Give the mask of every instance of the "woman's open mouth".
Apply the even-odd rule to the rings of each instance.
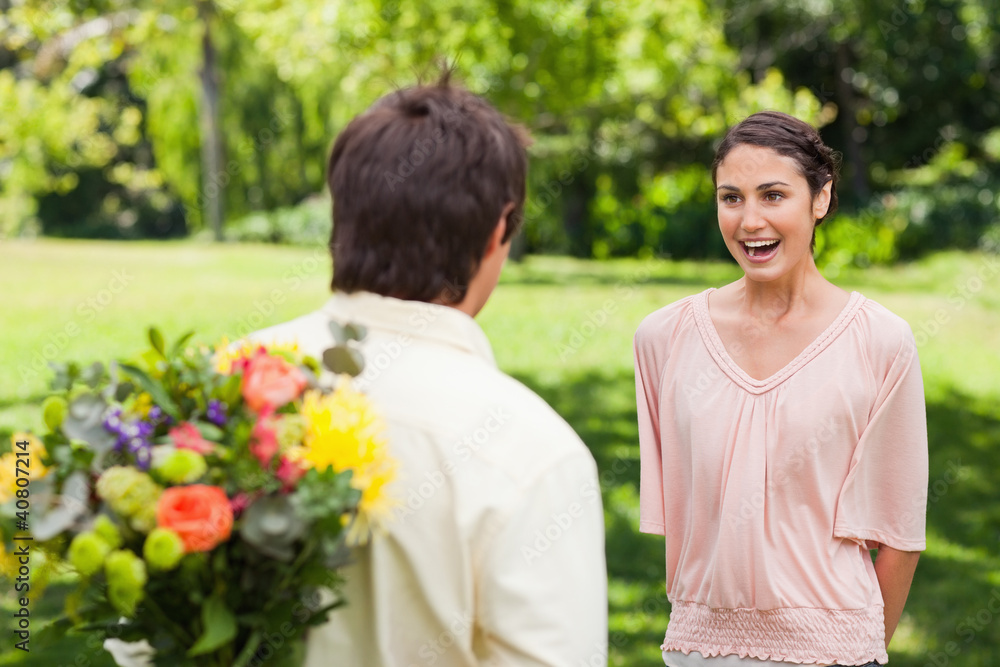
[[[751,262],[766,262],[774,256],[780,244],[780,240],[756,240],[752,241],[741,241],[740,244],[743,249],[745,255]]]

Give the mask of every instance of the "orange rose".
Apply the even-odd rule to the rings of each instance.
[[[268,409],[277,409],[299,396],[307,384],[306,377],[298,367],[288,362],[283,357],[268,355],[259,355],[249,360],[242,381],[242,394],[250,408],[256,412],[260,413]]]
[[[188,553],[208,551],[229,538],[233,524],[233,512],[228,498],[222,488],[206,485],[191,485],[167,488],[162,494],[157,505],[157,525],[174,531],[180,536]]]

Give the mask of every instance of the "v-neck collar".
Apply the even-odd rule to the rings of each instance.
[[[721,369],[738,385],[750,394],[761,394],[771,390],[790,377],[817,354],[830,345],[849,324],[866,300],[858,291],[852,291],[847,303],[836,318],[819,335],[785,366],[767,378],[759,380],[752,377],[732,359],[725,347],[711,318],[708,305],[708,297],[716,288],[710,288],[694,297],[694,311],[696,323],[710,353]]]

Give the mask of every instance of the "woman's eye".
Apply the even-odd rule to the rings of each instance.
[[[738,196],[733,194],[728,194],[720,197],[720,200],[725,203],[730,204],[736,203],[738,200]]]
[[[778,192],[772,192],[765,193],[765,200],[771,202],[776,202],[783,198],[782,193]]]

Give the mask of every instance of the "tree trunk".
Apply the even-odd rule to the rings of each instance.
[[[850,55],[848,43],[839,43],[836,53],[836,70],[835,77],[837,101],[842,113],[844,131],[845,135],[846,160],[851,179],[851,187],[855,202],[861,207],[869,200],[870,192],[867,180],[867,168],[862,155],[862,142],[858,140],[856,131],[859,127],[856,120],[856,110],[854,102],[854,94],[851,84],[844,80],[844,71],[850,67]]]
[[[202,67],[200,74],[202,93],[202,103],[200,109],[201,153],[202,169],[202,215],[211,227],[216,241],[223,241],[222,227],[224,211],[223,207],[225,188],[230,179],[223,167],[223,141],[220,128],[220,94],[217,67],[217,55],[212,38],[212,23],[215,11],[211,0],[200,0],[198,4],[199,16],[203,25],[202,48]]]

